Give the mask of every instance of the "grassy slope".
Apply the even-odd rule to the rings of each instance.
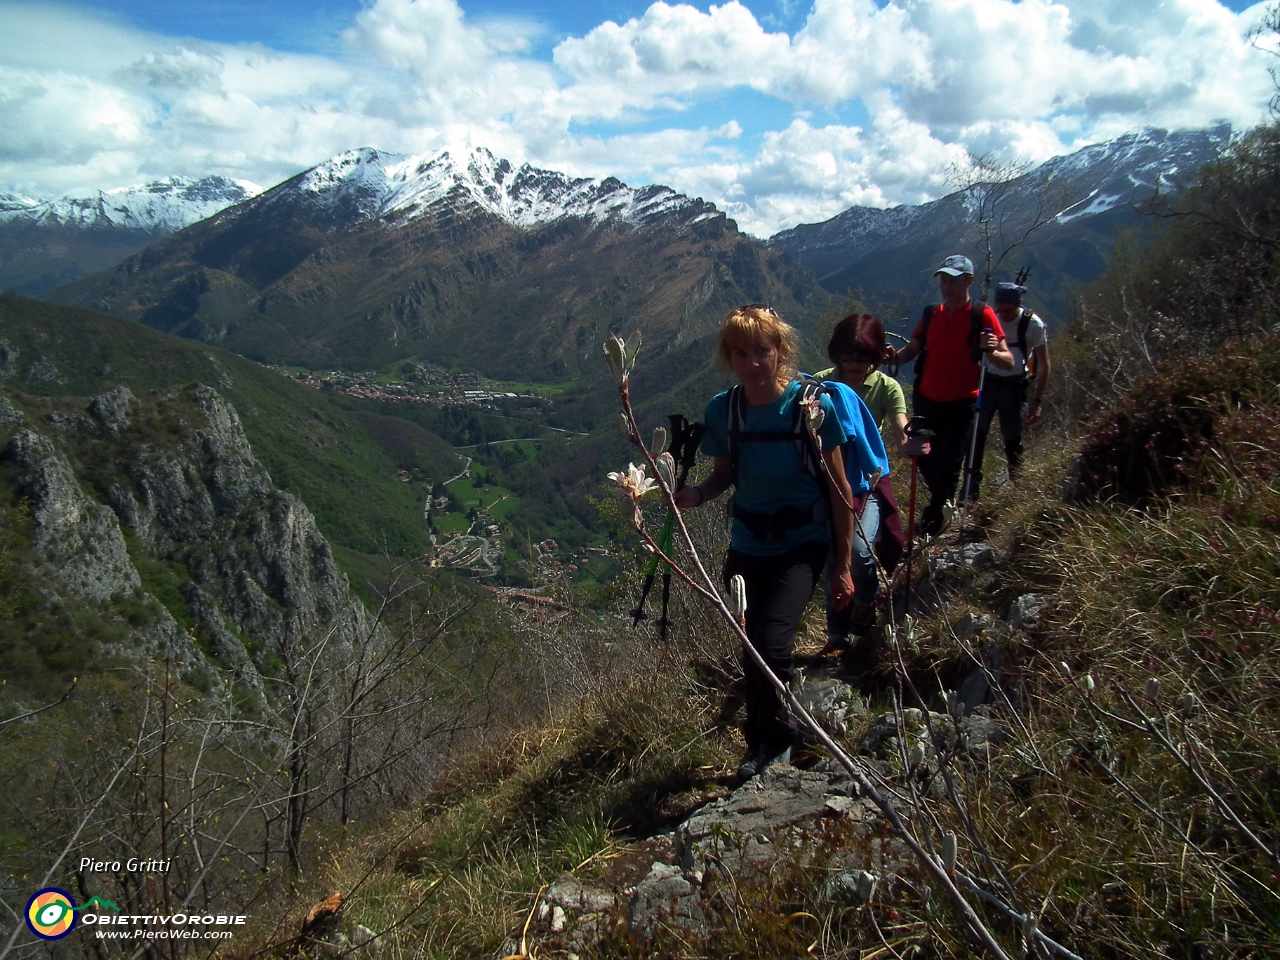
[[[235,405],[253,449],[278,486],[299,496],[316,515],[322,531],[337,544],[364,553],[419,554],[428,543],[419,486],[396,482],[407,449],[440,476],[452,475],[459,461],[443,441],[416,425],[398,421],[389,428],[384,418],[357,417],[331,398],[298,385],[272,371],[222,350],[160,334],[135,322],[5,294],[0,297],[0,332],[12,357],[2,386],[29,394],[89,397],[120,383],[139,394],[197,380],[215,387]]]
[[[1280,677],[1275,666],[1280,644],[1280,445],[1250,446],[1280,419],[1280,398],[1264,383],[1253,406],[1222,420],[1220,456],[1192,451],[1214,482],[1143,513],[1109,502],[1063,503],[1057,492],[1075,443],[1041,432],[1019,488],[997,488],[983,503],[983,529],[1009,559],[978,576],[925,621],[904,654],[917,682],[930,698],[938,682],[972,670],[975,640],[958,638],[951,627],[968,611],[1003,620],[1013,599],[1032,591],[1054,598],[1037,625],[1002,644],[1007,700],[992,707],[1013,738],[991,763],[955,770],[973,824],[1047,933],[1085,957],[1276,956],[1280,939],[1222,876],[1228,876],[1264,911],[1280,908],[1275,869],[1229,823],[1208,795],[1149,734],[1114,717],[1138,720],[1126,692],[1150,715],[1162,717],[1176,740],[1246,823],[1275,849],[1280,798]],[[720,629],[682,607],[673,644],[608,695],[588,690],[575,707],[546,723],[528,725],[468,757],[441,780],[428,802],[368,845],[351,849],[291,910],[374,870],[363,893],[348,903],[351,919],[380,930],[416,909],[411,934],[392,938],[404,957],[496,956],[504,937],[520,930],[539,888],[570,869],[587,884],[639,850],[634,838],[665,826],[724,785],[736,748],[715,655],[731,650]],[[744,878],[712,941],[676,940],[643,949],[611,932],[600,956],[703,957],[878,955],[883,932],[904,956],[971,957],[978,952],[938,890],[922,901],[917,880],[880,892],[870,909],[825,903],[812,875],[785,867],[754,883]],[[961,867],[981,875],[984,865],[953,809],[941,800],[933,805],[944,829],[961,835]],[[1017,955],[1019,932],[988,912],[996,936]],[[888,708],[891,685],[874,690],[868,718]],[[1184,828],[1224,874],[1219,875],[1177,835]],[[610,626],[620,650],[638,635]],[[1258,511],[1237,510],[1243,483]],[[866,726],[853,725],[845,739],[855,750]],[[437,880],[441,887],[423,904],[417,898]],[[1160,681],[1155,697],[1145,694],[1148,680]]]

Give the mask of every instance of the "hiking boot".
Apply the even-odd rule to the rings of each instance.
[[[756,772],[762,773],[769,768],[776,765],[790,763],[792,749],[789,744],[781,747],[763,748],[760,753]]]
[[[744,782],[755,776],[760,772],[764,751],[761,746],[749,746],[737,769],[737,777]]]
[[[837,636],[829,634],[826,644],[818,654],[823,657],[833,654],[843,654],[850,648],[852,640],[846,636]]]
[[[941,509],[930,504],[922,513],[917,529],[918,535],[924,538],[937,536],[943,526],[943,518]]]
[[[869,604],[865,607],[853,606],[851,614],[851,623],[852,633],[858,637],[865,636],[876,624],[876,610],[874,604]]]
[[[870,676],[877,671],[880,661],[880,649],[881,645],[873,640],[864,639],[850,649],[842,656],[840,661],[842,669],[848,678],[854,680],[861,680]]]

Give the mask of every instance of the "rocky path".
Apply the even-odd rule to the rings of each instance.
[[[573,956],[594,946],[605,928],[624,914],[629,936],[647,939],[664,927],[704,934],[716,901],[743,879],[767,875],[781,860],[792,866],[801,860],[826,874],[822,897],[834,904],[859,902],[898,871],[904,853],[899,841],[892,839],[878,809],[860,794],[845,769],[826,759],[807,770],[780,764],[697,809],[673,831],[626,847],[604,872],[589,880],[567,874],[545,889],[527,927],[505,944],[501,956],[518,955],[522,942],[538,944],[539,954]],[[1004,618],[966,613],[951,626],[955,634],[982,652],[985,663],[972,666],[954,686],[954,714],[930,714],[932,730],[948,744],[931,744],[923,710],[906,709],[901,730],[892,712],[876,718],[858,746],[858,756],[876,780],[902,783],[903,757],[919,757],[926,766],[936,758],[938,749],[958,749],[964,762],[983,763],[1007,740],[1007,731],[990,716],[991,679],[1000,677],[1000,638],[1030,628],[1049,598],[1030,594],[1017,598]],[[866,725],[869,708],[836,658],[797,656],[808,665],[798,670],[793,689],[811,714],[835,736]],[[987,544],[951,540],[930,550],[927,573],[916,585],[919,606],[936,609],[957,590],[991,581],[1005,556]]]

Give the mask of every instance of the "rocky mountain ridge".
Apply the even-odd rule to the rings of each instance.
[[[353,598],[309,509],[293,495],[278,490],[251,450],[235,409],[211,387],[195,384],[139,399],[121,385],[90,400],[51,402],[14,393],[0,399],[0,473],[8,486],[29,503],[30,553],[23,560],[28,578],[42,584],[40,602],[58,607],[87,607],[98,612],[96,635],[105,656],[124,659],[173,657],[200,686],[262,688],[263,678],[295,644],[328,635],[338,649],[375,629],[360,603]],[[57,646],[61,639],[36,623],[27,638]]]
[[[262,188],[249,182],[215,176],[201,178],[173,177],[86,195],[69,195],[46,201],[12,194],[0,194],[0,287],[31,295],[111,266],[166,235],[207,218],[261,192]]]
[[[687,225],[717,216],[715,206],[657,185],[634,189],[616,179],[572,178],[559,172],[535,168],[526,163],[518,167],[480,147],[463,156],[447,150],[435,155],[402,156],[364,148],[338,155],[289,182],[291,191],[311,195],[321,204],[338,206],[353,202],[363,219],[383,219],[392,223],[404,223],[427,214],[434,207],[447,204],[459,213],[470,207],[489,214],[514,227],[528,229],[555,223],[566,218],[581,218],[595,224],[613,223],[641,227],[672,215]]]
[[[820,290],[783,254],[770,252],[712,206],[659,187],[633,189],[615,180],[575,179],[525,166],[518,169],[480,149],[467,157],[393,157],[362,149],[336,158],[159,242],[109,271],[56,289],[49,297],[140,321],[157,329],[219,345],[258,360],[322,368],[368,369],[411,358],[462,368],[503,380],[608,380],[597,353],[607,331],[642,329],[648,348],[665,353],[710,334],[729,306],[768,299],[804,326],[811,320],[807,303]]]
[[[1010,186],[1005,222],[1022,224],[1047,192],[1063,200],[1061,209],[1047,211],[1052,219],[1036,233],[1020,266],[1031,265],[1038,293],[1048,294],[1058,316],[1068,315],[1069,286],[1091,281],[1101,270],[1114,239],[1123,230],[1144,226],[1135,208],[1158,190],[1169,191],[1216,157],[1231,138],[1231,126],[1222,124],[1208,129],[1172,132],[1149,128],[1051,160],[1015,179]],[[975,217],[972,195],[960,191],[919,206],[886,208],[854,207],[822,223],[801,225],[774,235],[766,243],[771,249],[784,250],[817,275],[820,283],[833,294],[860,288],[874,300],[895,300],[903,288],[913,297],[926,297],[934,261],[957,250],[976,256],[972,227]]]
[[[81,196],[72,194],[44,201],[9,193],[0,194],[0,223],[74,227],[93,230],[112,229],[149,231],[160,235],[181,229],[261,193],[263,188],[251,182],[218,176],[198,178],[175,176]]]

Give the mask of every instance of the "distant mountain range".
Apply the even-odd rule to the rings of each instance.
[[[598,351],[607,331],[644,330],[647,354],[662,353],[712,334],[729,306],[767,299],[788,315],[803,319],[829,299],[793,260],[745,235],[713,205],[657,186],[634,189],[614,179],[582,179],[499,160],[483,148],[461,156],[402,157],[365,149],[340,155],[266,192],[163,239],[110,270],[60,287],[49,297],[88,306],[267,361],[367,370],[413,356],[477,371],[495,379],[607,379]],[[707,350],[698,350],[698,366],[705,366]]]
[[[1070,315],[1072,294],[1103,271],[1117,238],[1125,231],[1148,229],[1150,220],[1135,209],[1159,189],[1168,192],[1215,158],[1232,137],[1229,124],[1204,130],[1175,132],[1147,129],[1052,160],[1012,182],[1003,211],[1011,237],[1047,194],[1061,199],[1061,208],[1050,210],[1052,219],[1006,262],[1002,279],[1010,279],[1021,266],[1031,268],[1031,300],[1055,322]],[[772,249],[786,251],[815,273],[821,285],[833,295],[858,290],[870,306],[893,315],[900,309],[912,311],[936,294],[932,271],[944,255],[961,252],[980,260],[974,229],[975,213],[972,195],[959,191],[927,204],[885,209],[854,207],[823,223],[801,225],[773,236],[766,243]]]
[[[215,176],[200,178],[174,177],[87,195],[69,195],[46,201],[0,192],[0,288],[36,295],[54,286],[112,266],[164,236],[209,217],[262,191],[257,184]]]

